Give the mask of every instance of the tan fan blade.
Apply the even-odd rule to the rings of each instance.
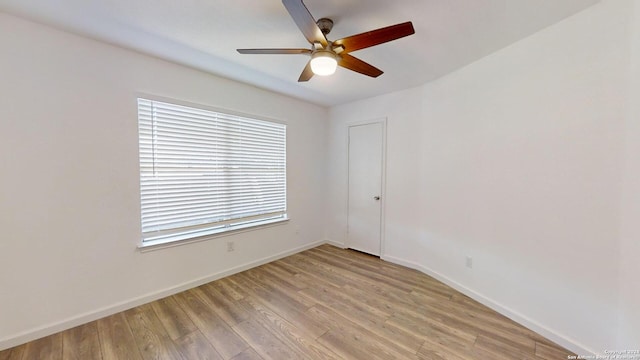
[[[313,77],[314,74],[311,68],[310,61],[306,64],[306,65],[298,80],[298,82],[305,82],[309,80]]]
[[[359,59],[348,54],[340,54],[341,58],[338,62],[338,65],[348,69],[374,78],[379,76],[383,74],[383,71]]]
[[[309,49],[287,49],[274,48],[270,49],[237,49],[238,52],[242,54],[310,54],[312,51]]]
[[[333,42],[334,47],[340,46],[344,47],[344,52],[350,52],[370,47],[401,38],[416,33],[411,22],[406,22],[399,24],[390,26],[347,37]]]
[[[310,13],[302,1],[303,0],[282,0],[283,4],[307,40],[312,44],[319,41],[324,48],[328,45],[328,41],[316,23],[316,21]]]

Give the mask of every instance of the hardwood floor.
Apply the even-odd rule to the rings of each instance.
[[[227,359],[240,360],[269,359],[414,359],[418,360],[443,359],[535,359],[559,360],[573,354],[445,285],[421,273],[356,252],[324,245],[319,247],[114,315],[1,352],[0,360],[19,359]]]

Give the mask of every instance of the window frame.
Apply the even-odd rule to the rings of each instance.
[[[140,241],[137,247],[142,251],[146,251],[176,246],[213,239],[218,237],[253,231],[285,224],[290,220],[288,212],[288,122],[263,116],[207,105],[142,93],[135,93],[135,100],[137,136],[137,150],[138,156],[137,160],[138,178],[138,210],[140,230]],[[184,231],[172,235],[162,231],[155,235],[145,235],[142,229],[142,174],[140,140],[140,108],[139,99],[151,101],[161,102],[179,106],[218,113],[224,115],[241,117],[246,119],[272,123],[284,126],[284,143],[285,147],[284,156],[285,165],[284,170],[285,175],[284,184],[284,213],[267,218],[261,215],[212,223],[207,227],[198,226],[188,227],[183,227]]]

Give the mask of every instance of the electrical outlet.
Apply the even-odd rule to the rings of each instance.
[[[229,241],[231,242],[227,242],[227,252],[233,252],[235,249],[235,245],[233,241]]]
[[[466,256],[466,267],[469,268],[473,268],[473,258],[469,256]]]

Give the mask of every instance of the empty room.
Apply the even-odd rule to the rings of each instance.
[[[17,359],[456,359],[640,359],[640,0],[402,0],[398,1],[244,0],[150,1],[0,0],[0,360]]]

